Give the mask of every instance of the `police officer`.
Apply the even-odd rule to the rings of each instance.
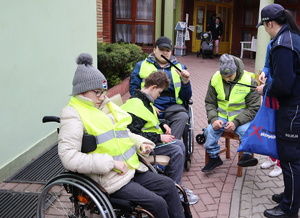
[[[274,208],[263,211],[266,217],[298,217],[298,213],[300,205],[300,56],[300,31],[291,13],[278,4],[270,4],[263,8],[261,12],[261,20],[256,27],[263,25],[267,33],[273,38],[269,55],[270,73],[272,79],[272,83],[257,87],[257,91],[261,93],[267,90],[270,97],[276,97],[279,102],[279,107],[276,119],[276,123],[277,127],[276,134],[277,147],[283,173],[284,185],[284,193],[272,197],[280,204]]]

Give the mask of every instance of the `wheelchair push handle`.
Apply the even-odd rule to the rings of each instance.
[[[55,122],[60,123],[60,117],[54,116],[44,116],[42,120],[43,123],[51,122]]]

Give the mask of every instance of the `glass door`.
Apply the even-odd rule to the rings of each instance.
[[[206,31],[206,7],[204,6],[199,5],[195,5],[194,13],[194,17],[193,24],[195,27],[195,31],[193,32],[192,43],[192,52],[196,52],[200,50],[201,37],[200,36],[201,32]]]
[[[231,53],[232,36],[231,31],[232,33],[232,8],[231,8],[228,6],[217,6],[217,16],[220,17],[223,23],[223,32],[219,46],[219,52],[220,54],[227,53]]]
[[[212,16],[213,15],[220,17],[223,23],[223,34],[220,41],[219,46],[219,54],[227,53],[231,53],[232,29],[232,9],[233,5],[231,1],[228,1],[228,3],[218,3],[199,1],[195,1],[194,6],[193,22],[193,26],[195,26],[195,31],[193,32],[192,43],[192,52],[198,52],[200,49],[200,45],[201,41],[200,36],[200,32],[207,31],[207,27]]]

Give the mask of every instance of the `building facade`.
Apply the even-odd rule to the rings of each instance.
[[[121,41],[134,43],[142,47],[144,51],[151,52],[155,39],[162,35],[170,37],[175,45],[176,35],[175,26],[180,21],[185,22],[188,14],[188,26],[194,26],[194,33],[189,29],[190,40],[186,41],[187,52],[197,52],[200,48],[200,33],[207,30],[208,23],[214,13],[221,18],[224,26],[223,34],[219,46],[219,53],[230,53],[238,56],[240,52],[240,41],[250,41],[253,36],[257,37],[257,30],[256,25],[258,21],[260,2],[265,0],[174,0],[106,0],[108,1],[97,0],[97,4],[98,22],[102,23],[98,25],[98,41],[111,43]],[[274,3],[278,3],[295,14],[298,24],[300,24],[300,17],[296,15],[300,9],[300,5],[297,0],[275,0]]]

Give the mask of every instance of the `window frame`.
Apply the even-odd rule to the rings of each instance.
[[[115,4],[116,6],[116,0],[114,0],[113,3],[113,9],[114,13],[113,20],[113,34],[112,41],[116,43],[116,33],[115,29],[118,23],[119,24],[129,24],[132,26],[131,29],[131,41],[130,43],[139,45],[143,46],[145,44],[141,43],[137,43],[136,40],[136,25],[151,25],[153,28],[152,44],[147,44],[147,46],[153,46],[153,45],[155,38],[155,17],[156,0],[152,0],[152,19],[137,19],[137,1],[139,0],[131,0],[132,10],[132,17],[130,18],[117,18],[116,15],[116,9]]]

